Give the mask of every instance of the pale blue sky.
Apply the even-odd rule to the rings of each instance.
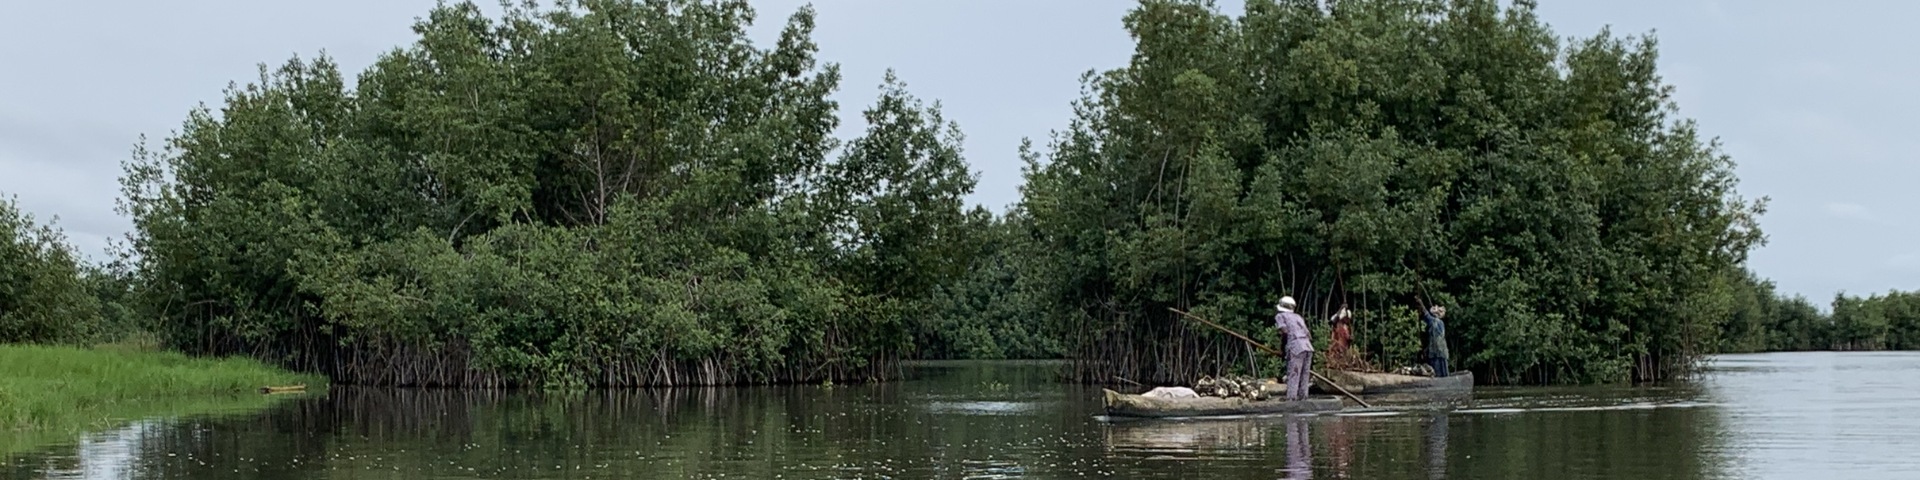
[[[1589,36],[1610,24],[1616,34],[1658,33],[1663,76],[1676,87],[1682,116],[1698,120],[1703,133],[1720,139],[1739,165],[1743,194],[1774,199],[1762,224],[1772,242],[1753,254],[1752,267],[1790,292],[1805,294],[1822,305],[1837,291],[1861,293],[1920,289],[1920,206],[1920,138],[1906,133],[1920,126],[1920,92],[1908,86],[1920,71],[1920,31],[1905,25],[1920,12],[1920,2],[1889,1],[1541,0],[1540,13],[1562,35]],[[17,2],[0,19],[0,165],[0,190],[43,219],[54,216],[80,249],[94,255],[131,226],[113,212],[120,162],[141,133],[157,140],[170,134],[195,104],[217,104],[227,83],[255,79],[256,65],[325,51],[354,73],[388,49],[412,41],[409,25],[432,6],[433,0],[342,0],[323,2],[193,1],[166,2],[93,1]],[[1119,0],[1012,0],[926,1],[821,0],[816,35],[822,59],[842,65],[843,137],[858,133],[857,111],[871,101],[885,69],[894,68],[916,96],[939,101],[967,135],[967,155],[982,179],[974,200],[997,210],[1017,200],[1021,165],[1014,150],[1023,136],[1044,145],[1048,132],[1066,125],[1081,72],[1123,66],[1132,47],[1118,20],[1133,3]],[[769,40],[801,0],[754,1],[762,17],[755,37]],[[1238,13],[1240,1],[1222,1],[1223,11]]]

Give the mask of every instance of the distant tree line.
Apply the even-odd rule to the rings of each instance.
[[[1720,352],[1732,353],[1776,351],[1839,350],[1920,350],[1920,291],[1908,292],[1893,291],[1865,296],[1836,294],[1825,313],[1803,296],[1787,296],[1776,292],[1774,284],[1750,273],[1738,294],[1737,307],[1725,327]]]
[[[917,358],[1072,358],[1075,380],[1181,383],[1202,375],[1264,367],[1243,344],[1175,317],[1168,308],[1187,310],[1272,340],[1273,302],[1289,294],[1317,321],[1345,304],[1355,311],[1357,347],[1378,366],[1417,362],[1421,305],[1447,304],[1456,366],[1501,384],[1662,380],[1684,374],[1709,352],[1917,347],[1914,293],[1838,298],[1828,315],[1745,270],[1746,253],[1764,240],[1756,222],[1764,203],[1739,196],[1731,160],[1681,118],[1657,72],[1652,38],[1561,39],[1535,16],[1531,3],[1487,0],[1254,0],[1235,18],[1200,0],[1145,0],[1123,20],[1138,45],[1127,67],[1087,74],[1071,125],[1042,146],[1026,145],[1022,200],[1000,215],[964,205],[976,182],[960,148],[961,131],[888,74],[855,139],[836,140],[838,67],[815,60],[812,10],[797,11],[771,46],[747,41],[754,12],[741,0],[581,0],[486,15],[470,3],[439,6],[415,25],[418,41],[384,55],[350,82],[329,59],[293,60],[229,91],[218,108],[197,110],[159,149],[137,148],[123,179],[122,211],[136,223],[125,252],[101,266],[80,261],[58,232],[0,203],[0,341],[85,343],[141,331],[190,354],[246,354],[348,383],[435,386],[636,386],[891,379],[899,360]]]

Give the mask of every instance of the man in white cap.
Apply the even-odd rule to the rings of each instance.
[[[1301,400],[1306,398],[1309,385],[1310,366],[1314,351],[1310,341],[1310,335],[1303,317],[1294,312],[1297,305],[1292,297],[1284,295],[1276,306],[1278,313],[1275,318],[1276,325],[1286,340],[1287,366],[1286,383],[1288,400]]]

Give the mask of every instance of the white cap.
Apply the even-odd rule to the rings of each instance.
[[[1296,301],[1290,296],[1284,296],[1279,300],[1278,307],[1285,308],[1289,308],[1297,306]]]

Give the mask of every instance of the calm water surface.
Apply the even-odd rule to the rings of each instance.
[[[1053,363],[960,363],[917,366],[914,381],[868,386],[689,389],[550,395],[336,388],[329,396],[286,403],[260,414],[135,422],[123,428],[5,459],[0,476],[19,478],[241,479],[592,478],[956,479],[1175,478],[1557,479],[1920,478],[1920,353],[1795,353],[1720,357],[1708,376],[1687,387],[1487,388],[1446,407],[1403,406],[1331,415],[1176,421],[1120,421],[1099,418],[1098,388],[1052,383]]]

